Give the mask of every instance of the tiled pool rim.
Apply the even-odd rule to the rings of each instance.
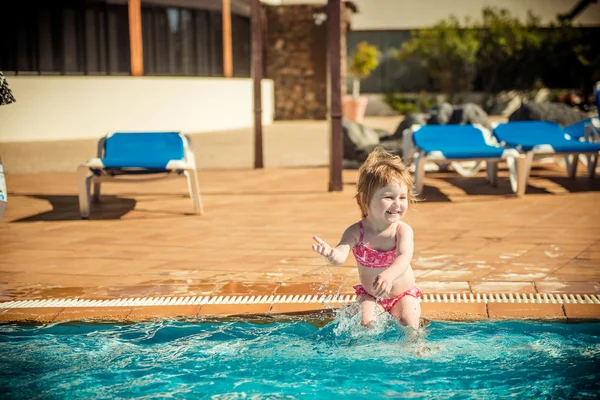
[[[296,294],[292,295],[268,295],[260,296],[242,295],[134,297],[115,299],[75,299],[63,298],[7,301],[0,303],[0,321],[5,323],[36,320],[48,322],[84,319],[99,320],[134,320],[205,316],[266,315],[309,313],[335,309],[355,301],[357,296],[346,294],[329,295],[319,294]],[[422,305],[424,318],[435,320],[532,319],[577,320],[600,320],[600,294],[512,293],[442,293],[424,294],[420,300]]]
[[[346,304],[356,301],[357,295],[301,295],[297,295],[233,296],[195,296],[175,297],[171,296],[159,297],[136,297],[108,300],[68,299],[23,300],[4,302],[0,303],[0,308],[78,307],[113,307],[136,306],[164,306],[216,304],[264,304],[287,303],[312,303],[333,304],[337,303]],[[535,294],[509,293],[490,293],[464,294],[445,293],[443,294],[424,294],[420,300],[425,303],[521,303],[554,304],[600,304],[600,295],[584,294],[559,294],[539,293]]]

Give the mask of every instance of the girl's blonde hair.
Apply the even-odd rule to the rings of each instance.
[[[404,164],[399,156],[394,155],[380,147],[378,147],[370,153],[366,160],[359,169],[359,175],[357,185],[357,193],[355,197],[360,208],[363,218],[367,216],[369,204],[375,192],[379,189],[389,185],[395,181],[405,183],[407,187],[409,204],[416,202],[416,197],[414,193],[414,184],[407,167]]]

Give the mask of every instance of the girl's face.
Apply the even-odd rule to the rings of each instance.
[[[408,209],[408,189],[405,183],[394,181],[390,185],[378,189],[374,194],[369,204],[369,216],[383,222],[392,223],[399,222]]]

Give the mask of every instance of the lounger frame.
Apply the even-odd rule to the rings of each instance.
[[[599,151],[580,151],[576,152],[570,151],[557,151],[549,144],[540,144],[527,151],[523,150],[518,147],[510,147],[515,149],[525,157],[524,168],[525,179],[528,180],[533,162],[535,157],[544,156],[548,157],[553,156],[564,156],[567,170],[568,178],[574,179],[576,176],[579,157],[586,157],[587,173],[588,177],[592,179],[595,177],[595,172],[598,160]],[[592,132],[593,127],[586,126],[586,132]],[[501,140],[500,138],[496,138],[502,146],[506,146]],[[492,126],[494,130],[500,123],[495,123]],[[525,186],[521,189],[525,190]],[[509,122],[504,124],[511,124]]]
[[[428,161],[437,162],[450,162],[454,168],[461,176],[468,177],[475,175],[480,169],[484,162],[486,167],[487,180],[493,185],[497,185],[498,163],[501,161],[506,161],[509,169],[509,176],[512,191],[519,196],[524,196],[526,181],[524,158],[519,152],[513,149],[505,149],[500,157],[483,157],[455,158],[448,158],[440,151],[430,151],[428,154],[425,150],[421,149],[414,143],[413,136],[421,127],[420,125],[414,125],[403,132],[404,147],[405,151],[410,151],[414,150],[414,153],[408,155],[408,158],[414,157],[414,166],[415,170],[414,174],[415,192],[421,193],[424,185],[425,165]],[[480,130],[487,145],[495,147],[499,147],[495,142],[490,131],[478,124],[473,124],[472,126]],[[460,163],[467,161],[474,161],[478,162],[474,169],[468,170],[463,167]]]
[[[204,214],[198,180],[195,157],[191,147],[191,139],[187,136],[180,133],[184,148],[184,160],[170,160],[165,168],[166,171],[155,171],[142,168],[134,168],[120,169],[118,174],[113,174],[104,165],[102,161],[105,155],[105,145],[107,138],[117,132],[109,132],[103,137],[99,139],[97,146],[97,157],[91,159],[77,168],[79,195],[79,205],[81,218],[85,219],[89,218],[91,202],[91,189],[93,184],[93,199],[97,204],[100,200],[102,182],[118,182],[122,183],[145,182],[186,176],[194,214]]]

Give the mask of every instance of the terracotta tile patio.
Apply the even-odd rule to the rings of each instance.
[[[352,257],[341,267],[329,267],[309,249],[315,234],[333,244],[346,226],[361,216],[353,199],[357,170],[343,170],[344,192],[327,193],[328,169],[324,167],[271,168],[261,169],[200,169],[199,177],[206,215],[190,215],[191,207],[184,179],[138,184],[104,184],[102,202],[93,206],[90,220],[79,220],[76,177],[74,173],[7,174],[9,197],[7,214],[0,226],[0,300],[88,299],[92,300],[218,296],[229,298],[251,296],[353,295],[352,287],[358,280]],[[534,168],[526,197],[519,199],[511,194],[505,170],[501,170],[498,187],[489,187],[482,173],[474,178],[461,178],[453,172],[428,173],[422,201],[405,218],[415,229],[416,247],[413,265],[419,284],[427,294],[510,294],[600,295],[600,180],[589,180],[583,175],[570,181],[561,165],[541,162]],[[345,303],[271,301],[267,303],[186,304],[149,306],[77,307],[0,308],[0,321],[62,321],[80,319],[141,320],[151,318],[189,317],[222,314],[279,314],[336,308]],[[576,319],[600,319],[600,304],[504,302],[422,302],[423,317],[435,319],[531,318],[565,320]]]

